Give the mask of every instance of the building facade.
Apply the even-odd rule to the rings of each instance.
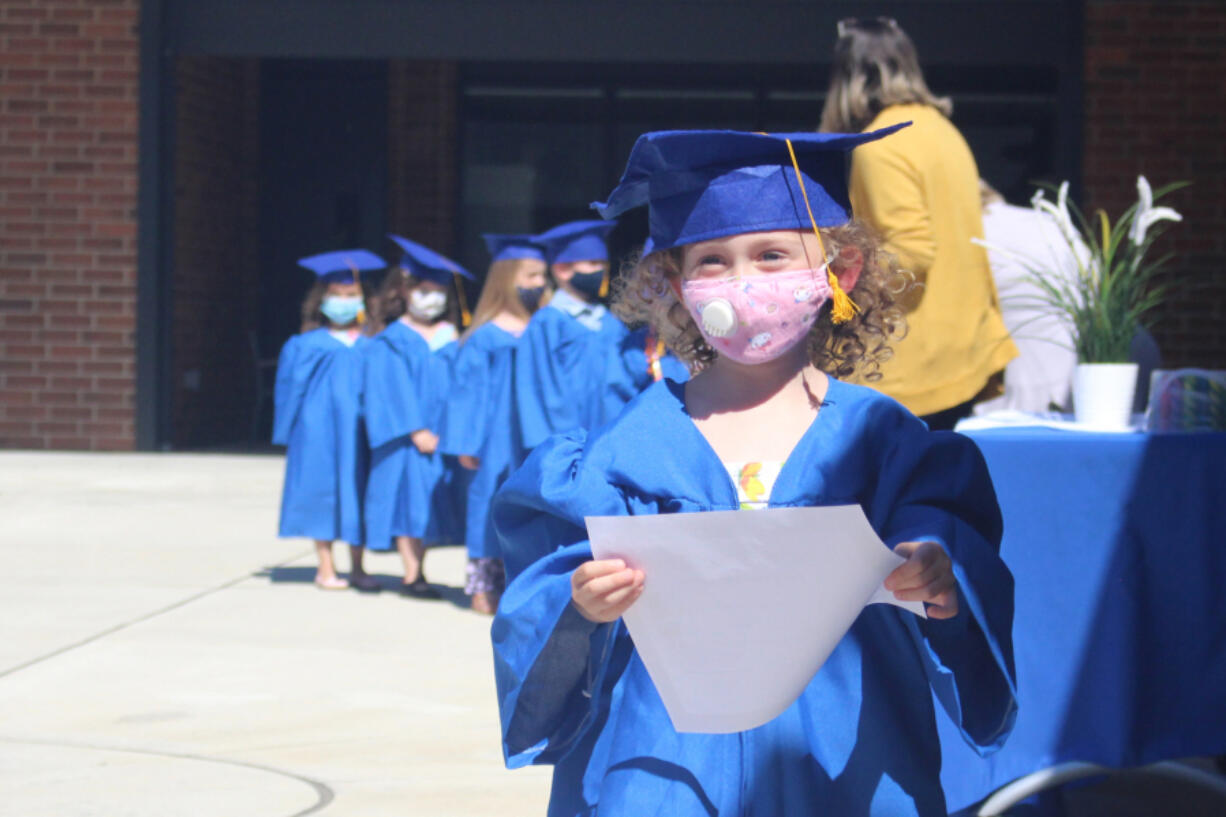
[[[1226,94],[1226,6],[1217,2],[1117,2],[1113,0],[908,0],[899,2],[546,0],[320,0],[0,0],[0,447],[125,450],[243,445],[267,435],[272,368],[279,346],[296,328],[298,301],[308,282],[292,263],[295,257],[344,245],[361,245],[394,258],[383,234],[400,232],[482,268],[479,232],[531,230],[585,215],[584,205],[608,192],[637,133],[670,126],[807,131],[818,121],[837,19],[890,14],[914,37],[933,90],[955,100],[954,120],[967,135],[985,176],[1016,202],[1025,202],[1033,181],[1070,179],[1082,204],[1118,214],[1134,200],[1138,172],[1155,182],[1193,181],[1172,200],[1186,220],[1164,240],[1177,295],[1158,317],[1155,332],[1168,366],[1223,367],[1226,357],[1226,126],[1217,107]],[[632,220],[615,233],[615,245],[627,248],[644,230]]]

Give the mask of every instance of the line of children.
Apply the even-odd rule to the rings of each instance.
[[[868,388],[839,381],[855,372],[871,378],[902,329],[902,314],[893,301],[903,277],[872,234],[850,219],[844,166],[852,147],[885,136],[898,128],[860,135],[663,132],[640,137],[619,185],[599,211],[608,218],[644,204],[649,208],[653,245],[619,289],[618,307],[649,316],[654,330],[699,373],[686,384],[665,380],[649,387],[612,422],[589,436],[579,429],[542,442],[497,495],[493,511],[509,582],[492,629],[506,764],[554,764],[550,817],[596,814],[945,815],[933,694],[970,744],[985,755],[1004,743],[1017,713],[1011,644],[1012,578],[998,555],[1002,521],[983,458],[969,438],[932,431],[898,403]],[[584,516],[737,510],[744,499],[737,486],[744,464],[771,465],[756,469],[769,507],[859,503],[882,540],[907,560],[885,580],[898,599],[927,602],[927,620],[887,605],[869,605],[795,703],[774,720],[754,730],[727,735],[676,732],[620,618],[650,587],[651,578],[618,560],[592,561]]]
[[[374,338],[365,355],[365,420],[372,453],[365,505],[367,544],[373,550],[387,550],[394,544],[404,564],[403,594],[421,598],[438,598],[438,594],[426,581],[422,565],[426,541],[447,542],[461,534],[451,517],[455,502],[448,490],[451,485],[442,453],[438,451],[438,434],[450,384],[449,346],[454,349],[457,334],[455,308],[449,295],[454,276],[472,277],[452,261],[419,244],[392,234],[403,253],[399,265],[387,274],[379,299],[386,328]]]
[[[475,611],[493,614],[504,583],[500,553],[488,519],[492,496],[533,447],[554,431],[595,427],[615,417],[634,396],[665,375],[682,382],[689,373],[649,326],[631,331],[600,302],[609,288],[609,254],[605,240],[613,225],[603,220],[565,223],[539,235],[485,235],[492,260],[472,327],[455,343],[455,309],[449,295],[453,276],[471,277],[454,262],[413,241],[391,235],[403,252],[400,265],[387,274],[378,296],[372,343],[363,338],[362,428],[369,440],[368,470],[356,469],[363,528],[347,534],[377,551],[397,549],[404,564],[403,594],[424,598],[438,597],[421,570],[427,542],[465,542],[469,551],[465,587]],[[356,550],[353,582],[367,590],[378,585],[360,569],[360,551]],[[335,570],[321,569],[320,586],[345,587]],[[552,300],[547,285],[547,268],[560,287]],[[380,267],[377,257],[365,253],[363,263]],[[308,442],[308,447],[327,445],[323,437]]]

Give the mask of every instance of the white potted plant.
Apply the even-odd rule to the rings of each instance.
[[[1068,198],[1068,181],[1059,186],[1054,203],[1040,189],[1031,200],[1032,207],[1052,217],[1078,266],[1075,275],[1043,265],[1040,252],[1028,257],[976,240],[993,250],[1009,255],[1025,266],[1037,293],[1030,301],[1068,324],[1078,361],[1073,387],[1074,411],[1078,422],[1101,428],[1129,428],[1138,367],[1129,360],[1133,338],[1146,323],[1151,312],[1168,295],[1168,287],[1155,277],[1170,256],[1149,260],[1147,254],[1163,229],[1163,222],[1177,222],[1183,219],[1175,210],[1154,203],[1184,184],[1170,184],[1154,192],[1143,175],[1137,180],[1138,200],[1113,225],[1105,212],[1099,209],[1092,224]]]

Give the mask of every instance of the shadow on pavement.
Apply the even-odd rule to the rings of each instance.
[[[253,578],[267,578],[271,584],[310,584],[314,581],[316,570],[314,566],[274,566],[265,568],[253,574]],[[470,600],[462,588],[430,582],[430,586],[439,593],[440,600],[458,608],[466,610],[470,609]],[[390,593],[398,593],[402,581],[399,576],[377,573],[370,573],[381,585],[382,591]]]

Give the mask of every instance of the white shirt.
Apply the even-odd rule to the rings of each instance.
[[[608,310],[603,305],[590,303],[580,300],[563,289],[558,289],[551,298],[549,305],[578,320],[582,325],[591,330],[596,331],[601,328],[603,318]]]
[[[1078,275],[1078,261],[1052,217],[1032,209],[999,202],[988,205],[982,214],[989,262],[1000,298],[1003,319],[1021,354],[1006,366],[1003,396],[975,405],[976,415],[1004,409],[1032,412],[1048,411],[1051,404],[1067,408],[1077,359],[1074,351],[1071,325],[1037,300],[1043,292],[1031,279],[1025,262],[991,248],[998,247],[1029,260],[1029,266],[1072,280]],[[1088,261],[1088,250],[1078,241],[1078,253]]]

